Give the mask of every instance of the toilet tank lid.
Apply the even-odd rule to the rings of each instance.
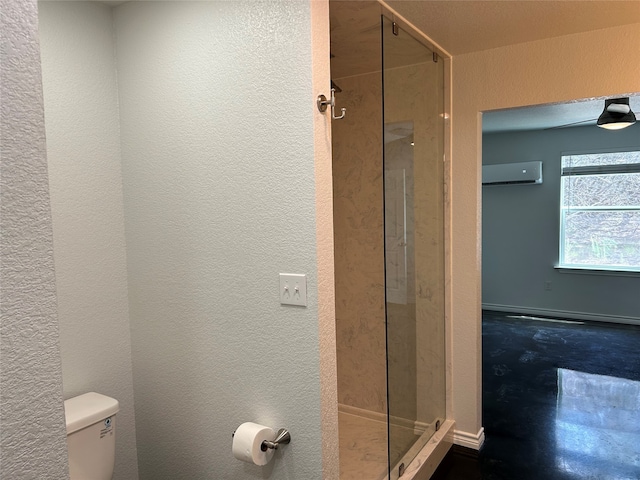
[[[109,417],[115,414],[119,411],[119,402],[113,398],[94,392],[90,392],[64,401],[67,435],[91,425]]]

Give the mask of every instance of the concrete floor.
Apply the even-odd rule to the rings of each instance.
[[[486,437],[485,445],[477,457],[453,450],[433,479],[459,480],[576,480],[581,479],[614,480],[640,480],[640,327],[608,324],[544,321],[495,312],[483,312],[483,421]]]

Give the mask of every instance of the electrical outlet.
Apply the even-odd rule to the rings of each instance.
[[[552,282],[547,280],[544,284],[544,287],[546,291],[551,291],[552,289]]]
[[[307,306],[307,297],[306,274],[289,274],[279,273],[279,280],[280,292],[279,290],[280,302],[283,305]]]

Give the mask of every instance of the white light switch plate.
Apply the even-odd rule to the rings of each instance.
[[[307,295],[306,274],[291,274],[279,273],[280,294],[280,303],[284,305],[288,305],[307,306]]]

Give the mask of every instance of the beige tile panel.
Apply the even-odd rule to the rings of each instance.
[[[337,96],[338,107],[347,107],[347,117],[332,123],[334,187],[334,224],[335,246],[337,358],[338,372],[338,398],[340,403],[378,412],[386,412],[385,320],[384,315],[384,272],[382,190],[382,142],[381,85],[379,73],[335,80],[343,90]]]

